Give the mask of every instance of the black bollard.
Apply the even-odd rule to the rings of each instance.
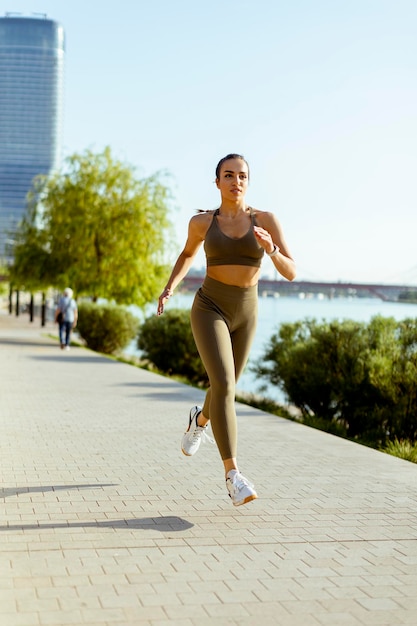
[[[42,292],[42,297],[41,316],[41,325],[42,327],[45,326],[46,322],[46,297],[45,292]]]
[[[30,317],[30,322],[33,322],[34,318],[34,298],[33,294],[31,294],[30,299],[29,311]]]

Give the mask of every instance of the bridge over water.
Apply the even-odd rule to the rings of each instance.
[[[263,295],[292,295],[297,296],[304,295],[315,295],[322,294],[326,297],[331,298],[341,296],[370,297],[375,297],[385,301],[397,301],[399,294],[408,292],[417,293],[417,285],[410,285],[338,282],[322,282],[298,280],[292,282],[284,280],[276,280],[261,278],[259,282],[259,293]],[[203,280],[203,276],[199,274],[186,276],[181,285],[181,289],[195,291],[201,284]]]
[[[261,278],[259,282],[259,294],[274,296],[275,294],[282,295],[305,296],[322,294],[326,297],[330,298],[342,296],[367,297],[375,297],[385,301],[397,301],[400,294],[409,293],[417,294],[417,284],[412,285],[402,284],[388,284],[316,281],[296,280],[292,282],[284,280],[276,280]],[[182,281],[180,288],[185,291],[194,291],[199,288],[203,281],[203,274],[189,274]],[[0,282],[5,281],[7,276],[0,276]]]

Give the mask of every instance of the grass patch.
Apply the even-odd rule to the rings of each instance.
[[[396,439],[388,442],[384,447],[380,448],[381,451],[414,463],[417,463],[417,443],[413,442],[409,440],[400,440]]]

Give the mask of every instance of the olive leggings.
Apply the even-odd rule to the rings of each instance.
[[[258,304],[257,285],[247,288],[228,285],[206,276],[203,285],[196,293],[191,311],[191,326],[196,345],[209,379],[210,385],[206,395],[202,413],[206,419],[210,419],[213,432],[222,460],[237,457],[237,422],[235,406],[235,391],[236,383],[246,364],[256,329]]]

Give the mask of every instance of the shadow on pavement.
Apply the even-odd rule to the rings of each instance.
[[[155,375],[160,376],[161,380],[154,382],[150,381],[140,382],[141,381],[135,382],[118,383],[112,386],[117,387],[129,387],[134,389],[143,388],[153,388],[157,389],[162,387],[166,388],[170,388],[177,389],[178,385],[183,385],[189,388],[189,385],[186,385],[180,382],[175,381],[158,374]]]
[[[39,361],[56,361],[62,362],[63,360],[68,361],[75,363],[87,363],[112,364],[119,363],[116,360],[99,355],[95,356],[76,356],[72,354],[68,354],[68,351],[58,349],[55,356],[38,356],[30,356],[31,359]]]
[[[107,487],[117,486],[116,483],[99,483],[95,484],[64,485],[36,486],[32,487],[28,486],[22,487],[0,488],[0,498],[5,498],[14,496],[18,496],[22,494],[41,493],[53,492],[61,490],[84,489],[93,489]]]
[[[53,522],[34,524],[23,524],[1,525],[0,532],[9,531],[43,530],[64,528],[92,528],[103,529],[107,528],[117,530],[117,529],[134,530],[157,530],[161,532],[175,532],[187,530],[195,525],[179,517],[173,516],[162,516],[153,518],[140,518],[111,520],[86,522],[79,521],[75,522],[71,522],[53,523]]]
[[[8,345],[36,347],[48,348],[52,348],[56,350],[59,349],[59,344],[48,342],[35,341],[24,339],[25,338],[20,339],[16,339],[0,338],[0,345]]]

